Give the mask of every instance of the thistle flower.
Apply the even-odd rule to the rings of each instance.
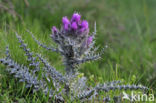
[[[85,29],[88,29],[88,22],[85,20],[83,20],[81,24],[81,27]]]
[[[79,23],[81,18],[81,15],[77,13],[74,13],[72,17],[71,22],[75,22],[74,21],[77,23]]]
[[[51,30],[52,30],[52,34],[51,37],[54,38],[57,36],[58,30],[54,25]]]
[[[77,30],[78,27],[76,22],[74,22],[71,24],[71,28],[74,30]]]
[[[70,21],[69,21],[67,17],[63,17],[62,20],[63,26],[65,30],[69,30]]]
[[[89,29],[88,26],[89,28],[88,23],[86,20],[83,20],[81,24],[81,28],[80,31],[83,32],[88,29]]]
[[[54,25],[52,28],[52,33],[55,34],[59,31],[58,30]]]
[[[87,45],[89,46],[93,40],[93,36],[89,36],[87,40]]]

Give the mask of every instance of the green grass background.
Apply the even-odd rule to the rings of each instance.
[[[42,54],[58,71],[63,71],[64,67],[62,63],[62,58],[58,54],[49,52],[42,48],[37,45],[33,40],[30,34],[26,32],[26,28],[33,32],[36,38],[43,43],[47,45],[56,45],[51,40],[50,36],[51,32],[51,26],[56,25],[59,29],[61,22],[62,16],[66,16],[71,17],[75,11],[81,14],[83,19],[89,20],[90,31],[92,32],[94,27],[94,23],[96,20],[97,28],[97,32],[96,45],[100,45],[102,47],[108,44],[108,48],[106,49],[102,59],[97,61],[84,64],[80,67],[80,71],[86,75],[84,76],[91,77],[94,75],[94,79],[90,81],[92,86],[98,82],[103,82],[115,80],[122,80],[126,84],[141,84],[150,87],[155,93],[156,87],[156,78],[151,81],[146,81],[156,69],[156,19],[156,0],[76,0],[28,0],[29,6],[27,7],[24,2],[24,0],[12,0],[16,11],[22,18],[22,21],[17,17],[13,18],[9,12],[0,9],[0,56],[1,58],[5,57],[5,48],[8,44],[10,49],[12,58],[21,64],[27,65],[26,60],[23,52],[19,47],[18,41],[16,38],[14,31],[17,31],[22,37],[25,42],[32,51],[36,53]],[[47,101],[47,99],[42,92],[37,93],[34,95],[27,93],[27,91],[24,87],[24,83],[20,83],[6,72],[4,66],[0,64],[0,101],[9,103],[16,102],[20,103],[27,102],[43,102]],[[4,0],[0,0],[0,3],[5,3]]]

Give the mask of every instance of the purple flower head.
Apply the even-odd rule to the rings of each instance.
[[[69,21],[67,17],[63,17],[62,20],[63,26],[65,30],[69,30],[70,21]]]
[[[83,20],[81,24],[81,27],[87,29],[88,29],[88,22],[85,20]]]
[[[54,25],[52,28],[52,33],[55,34],[59,31],[58,30]]]
[[[75,22],[74,21],[78,23],[80,21],[81,17],[81,15],[77,13],[74,13],[72,17],[71,22]]]
[[[71,24],[71,28],[74,30],[77,30],[78,27],[76,22],[74,22]]]
[[[51,30],[52,30],[52,34],[51,37],[54,38],[57,36],[58,30],[54,25]]]
[[[65,30],[69,30],[69,24],[65,24],[64,27]]]
[[[90,45],[93,40],[93,36],[89,36],[87,40],[87,45]]]
[[[83,32],[87,29],[88,29],[88,22],[85,20],[83,20],[81,24],[81,28],[80,31]]]
[[[64,24],[70,24],[70,22],[66,16],[62,18],[63,25]]]

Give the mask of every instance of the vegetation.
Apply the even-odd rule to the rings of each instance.
[[[104,52],[103,59],[85,64],[80,67],[80,71],[87,77],[89,78],[89,85],[94,86],[99,83],[103,83],[108,81],[119,80],[127,84],[141,84],[148,87],[152,89],[150,92],[155,92],[155,84],[156,77],[155,72],[156,66],[155,61],[156,44],[155,40],[156,38],[154,26],[155,26],[155,22],[154,17],[156,16],[154,11],[156,3],[154,0],[123,0],[125,1],[113,0],[112,1],[106,0],[93,1],[85,0],[87,1],[81,0],[77,1],[67,0],[58,1],[45,0],[37,1],[33,0],[29,1],[25,0],[12,0],[11,2],[8,0],[0,0],[0,15],[1,13],[0,22],[0,57],[3,58],[5,57],[5,47],[9,45],[11,56],[14,60],[21,64],[28,66],[28,64],[22,50],[19,47],[15,32],[18,32],[24,41],[26,43],[27,43],[30,50],[36,53],[41,54],[60,72],[64,72],[61,56],[56,53],[52,53],[40,47],[33,39],[30,33],[26,32],[27,29],[33,32],[35,37],[44,44],[49,45],[55,45],[51,40],[49,36],[51,33],[51,27],[55,25],[60,28],[62,16],[66,15],[71,16],[75,11],[80,12],[89,22],[89,26],[92,33],[94,29],[94,23],[96,20],[97,28],[97,34],[96,45],[100,45],[101,48],[108,44],[108,48]],[[41,91],[34,94],[31,93],[31,89],[25,89],[25,83],[20,83],[5,71],[5,66],[0,65],[0,101],[5,102],[48,102],[49,100],[47,96]],[[112,96],[118,92],[110,93]]]

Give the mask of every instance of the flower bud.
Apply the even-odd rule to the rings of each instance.
[[[81,24],[81,28],[80,31],[83,32],[88,29],[88,22],[85,20],[83,20]]]
[[[58,30],[54,25],[52,28],[52,33],[55,34],[59,31]]]
[[[74,30],[77,30],[78,27],[76,22],[74,22],[71,24],[71,28]]]
[[[59,32],[57,28],[54,26],[53,26],[51,30],[52,30],[52,35],[51,36],[52,38],[56,38],[57,36],[58,31]]]
[[[74,22],[74,20],[77,24],[80,20],[81,18],[81,15],[77,13],[74,13],[72,17],[71,22]]]
[[[69,30],[70,21],[69,21],[67,17],[63,17],[62,20],[63,26],[65,30]]]
[[[93,40],[93,36],[89,36],[87,40],[87,45],[90,45],[91,44]]]

